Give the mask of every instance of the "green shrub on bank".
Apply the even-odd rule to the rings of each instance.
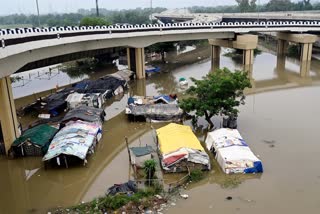
[[[196,170],[191,171],[189,177],[189,181],[199,181],[203,179],[204,177],[204,173],[203,171],[199,169],[194,169]]]
[[[113,196],[109,195],[104,197],[98,198],[90,202],[81,204],[73,207],[70,209],[74,212],[81,212],[79,213],[86,212],[92,213],[96,212],[103,211],[103,212],[112,210],[113,211],[118,209],[122,207],[130,202],[136,203],[143,202],[144,200],[144,205],[148,199],[153,196],[160,193],[161,192],[161,188],[156,187],[154,188],[148,188],[145,190],[140,190],[136,193],[131,195],[123,194],[118,194]]]

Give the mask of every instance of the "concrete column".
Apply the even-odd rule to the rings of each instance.
[[[249,49],[247,50],[243,50],[243,61],[244,69],[245,71],[249,71],[253,69],[251,68],[253,64],[254,58],[254,51],[253,49]]]
[[[301,44],[301,55],[300,60],[303,61],[310,61],[312,56],[312,43],[308,43],[304,44]]]
[[[145,77],[145,59],[144,48],[127,48],[127,52],[128,68],[134,72],[136,73],[136,78],[139,79],[144,79]]]
[[[277,65],[276,67],[277,73],[280,73],[285,71],[285,61],[286,57],[283,55],[277,55]]]
[[[312,43],[307,43],[305,44],[301,44],[301,48],[300,65],[300,74],[302,77],[306,77],[309,76],[310,67],[312,54]]]
[[[127,48],[127,61],[128,69],[131,70],[131,66],[130,57],[130,48]]]
[[[134,95],[136,95],[146,97],[147,94],[146,89],[146,79],[137,79],[136,82],[136,89]]]
[[[137,79],[144,79],[145,77],[145,59],[144,48],[136,48],[135,51],[135,56],[136,54],[135,60],[136,58],[136,73]]]
[[[211,71],[214,71],[220,67],[220,57],[221,47],[219,46],[211,45]]]
[[[278,39],[277,54],[277,56],[285,56],[287,53],[288,46],[288,42],[284,40],[280,39]]]
[[[15,105],[12,93],[12,90],[10,77],[5,77],[0,79],[0,122],[3,136],[3,140],[5,145],[6,153],[10,147],[12,143],[16,138],[20,136],[20,132],[18,128],[18,121],[17,119]]]

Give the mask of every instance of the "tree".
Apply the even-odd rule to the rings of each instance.
[[[266,9],[268,11],[289,11],[293,9],[291,8],[295,5],[289,0],[270,0],[268,4],[267,2]]]
[[[99,26],[110,25],[111,23],[105,19],[104,18],[96,17],[86,17],[82,18],[80,22],[80,26]]]
[[[251,12],[255,11],[256,7],[256,0],[234,0],[237,2],[240,12]]]
[[[238,109],[237,108],[240,104],[244,104],[245,97],[243,91],[246,87],[250,88],[251,84],[246,72],[237,71],[233,73],[226,68],[218,69],[214,72],[209,74],[201,80],[191,79],[195,85],[190,87],[187,91],[188,98],[183,99],[179,104],[182,109],[187,112],[191,112],[195,111],[196,117],[204,116],[206,121],[208,122],[211,128],[214,126],[211,120],[212,117],[216,115],[223,115],[237,117],[238,113]]]

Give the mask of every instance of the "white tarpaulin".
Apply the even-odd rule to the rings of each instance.
[[[208,133],[206,141],[206,146],[208,149],[216,154],[215,158],[223,170],[226,174],[235,173],[256,173],[263,172],[262,162],[255,156],[246,143],[242,138],[239,132],[235,129],[228,129],[222,128],[209,133]]]
[[[243,139],[238,131],[239,130],[233,129],[222,128],[208,133],[206,141],[206,146],[208,150],[216,150],[216,149],[230,146],[235,145],[243,146],[247,146],[247,145]]]

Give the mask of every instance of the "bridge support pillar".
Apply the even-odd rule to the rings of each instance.
[[[277,51],[277,55],[280,56],[285,56],[287,54],[288,42],[284,40],[280,39],[278,40]]]
[[[15,105],[12,93],[11,80],[9,76],[0,79],[0,128],[1,126],[0,135],[0,141],[3,141],[5,147],[5,151],[6,153],[9,149],[12,143],[16,138],[20,136],[20,132],[18,128],[18,122],[16,112]]]
[[[220,57],[221,47],[219,46],[211,45],[211,70],[214,71],[220,67]]]
[[[216,47],[224,47],[237,49],[242,50],[243,50],[243,67],[245,71],[250,72],[252,71],[252,67],[254,59],[254,51],[257,47],[258,40],[258,36],[256,35],[244,34],[246,35],[237,35],[237,36],[234,40],[214,39],[209,39],[209,44],[211,44],[213,48],[212,49],[212,68],[214,64],[215,66],[214,60],[219,60],[218,56],[217,58],[218,53],[218,49],[215,50]],[[220,48],[219,48],[219,52],[220,52]]]
[[[313,44],[312,43],[309,43],[305,44],[301,44],[301,48],[300,65],[300,74],[302,77],[306,77],[309,76],[309,72],[310,68],[312,53],[312,48]]]
[[[243,65],[245,66],[252,65],[254,60],[254,50],[252,49],[246,49],[248,50],[243,50]]]
[[[312,50],[313,43],[314,43],[318,40],[317,36],[309,34],[299,34],[283,33],[279,33],[277,34],[278,42],[278,55],[285,55],[285,52],[286,46],[284,43],[288,44],[288,42],[296,43],[301,45],[300,66],[300,76],[304,77],[309,76],[310,66],[311,62]]]
[[[144,48],[127,48],[127,54],[128,68],[134,72],[136,73],[136,78],[139,79],[144,79],[145,77],[145,59]]]

